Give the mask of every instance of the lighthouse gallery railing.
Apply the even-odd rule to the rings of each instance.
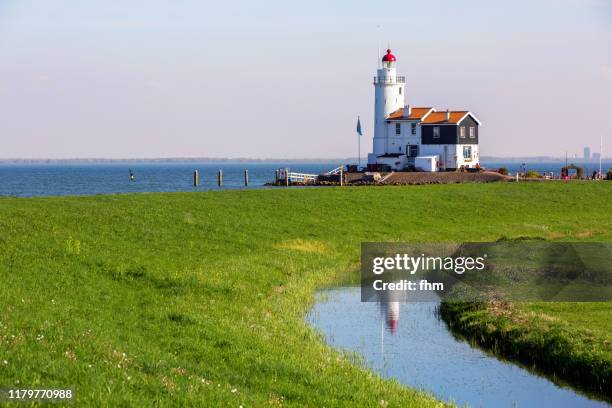
[[[403,76],[398,76],[394,77],[390,76],[386,76],[384,77],[375,77],[373,78],[374,84],[396,83],[405,83],[405,77]]]

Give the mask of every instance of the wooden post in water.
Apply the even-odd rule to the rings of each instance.
[[[285,168],[285,184],[288,188],[289,184],[289,175],[288,168]]]
[[[199,183],[199,171],[197,170],[195,170],[193,174],[193,183],[194,187],[198,187]]]
[[[248,169],[245,169],[244,174],[244,183],[245,187],[248,187],[249,180],[249,176]]]
[[[222,188],[223,180],[223,171],[220,169],[218,172],[218,187],[221,188]]]
[[[343,186],[343,166],[340,166],[340,186]]]

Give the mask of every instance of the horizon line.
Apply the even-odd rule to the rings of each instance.
[[[257,162],[264,162],[315,161],[319,162],[324,161],[330,162],[335,161],[359,160],[357,156],[348,157],[316,158],[273,158],[235,157],[221,157],[179,156],[177,157],[146,157],[116,158],[94,157],[41,158],[21,158],[17,157],[7,158],[0,158],[0,163],[13,162],[75,162],[79,161],[100,162],[115,162],[138,161],[237,161],[244,162],[248,161]],[[536,160],[541,159],[566,160],[565,156],[533,155],[535,156],[480,156],[481,159],[499,159],[506,160],[517,159]],[[596,161],[599,159],[587,159],[577,156],[572,157],[568,156],[567,160],[592,160]],[[612,157],[601,157],[602,160],[612,160]],[[360,158],[367,163],[367,157]]]

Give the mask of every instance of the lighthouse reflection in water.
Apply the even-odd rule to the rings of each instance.
[[[394,291],[384,291],[379,296],[379,305],[381,310],[381,314],[386,324],[387,330],[393,334],[397,332],[399,326],[400,310],[400,304],[407,300],[404,292]]]
[[[382,320],[383,318],[387,331],[393,334],[398,331],[400,322],[400,306],[402,303],[423,302],[433,302],[437,304],[440,300],[439,297],[435,291],[411,291],[411,292],[400,290],[388,290],[384,291],[379,291],[375,292],[376,299],[368,298],[369,302],[373,300],[379,304]]]

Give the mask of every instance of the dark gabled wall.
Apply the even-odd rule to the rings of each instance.
[[[478,123],[468,115],[464,120],[457,125],[432,125],[434,124],[421,125],[422,144],[478,144],[479,128]],[[437,126],[440,128],[440,138],[433,138],[433,128]],[[471,126],[475,127],[475,138],[469,138],[469,129]],[[460,130],[461,126],[465,126],[466,138],[460,138]]]
[[[478,144],[478,140],[479,128],[478,124],[472,117],[468,115],[457,127],[457,136],[458,144]],[[465,126],[466,138],[460,138],[460,126]],[[470,138],[469,127],[475,127],[475,138]]]
[[[456,144],[457,142],[458,134],[457,125],[422,125],[422,144]],[[435,126],[439,126],[440,130],[440,138],[433,138],[433,130]]]

